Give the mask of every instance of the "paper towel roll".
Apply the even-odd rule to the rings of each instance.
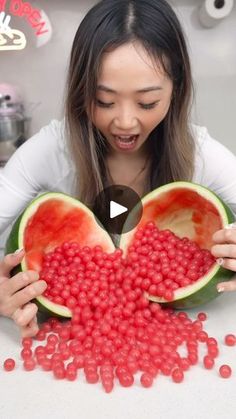
[[[228,16],[231,12],[233,8],[234,2],[234,0],[204,0],[202,6],[200,7],[199,14],[199,19],[201,23],[204,27],[209,28],[216,26],[220,21]]]

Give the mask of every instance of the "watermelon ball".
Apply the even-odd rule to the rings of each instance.
[[[22,346],[25,348],[31,348],[33,343],[33,339],[29,337],[26,337],[22,339]]]
[[[141,385],[146,388],[148,388],[152,386],[153,382],[153,377],[152,375],[147,373],[143,373],[140,378]]]
[[[177,368],[173,370],[171,374],[173,382],[177,383],[181,383],[184,379],[184,375],[182,370],[179,368]]]
[[[121,386],[125,387],[129,387],[133,385],[134,382],[134,378],[132,374],[128,372],[125,372],[121,374],[118,378],[121,385]]]
[[[214,358],[209,356],[210,355],[206,355],[203,359],[204,367],[207,369],[212,369],[215,363]]]
[[[221,365],[219,369],[219,373],[222,378],[229,378],[231,376],[232,372],[232,371],[230,366],[225,364],[226,365]]]
[[[3,366],[5,370],[5,371],[9,372],[13,370],[15,367],[15,363],[14,359],[10,358],[9,358],[5,360],[3,364]]]
[[[216,358],[219,354],[219,350],[217,345],[212,345],[208,346],[208,355],[211,357]]]
[[[55,367],[53,369],[53,374],[55,378],[60,380],[65,378],[66,374],[66,372],[65,368],[60,366],[61,365],[55,365]]]
[[[114,385],[113,379],[108,377],[107,379],[107,377],[103,377],[102,380],[102,385],[106,393],[110,393],[113,389]]]
[[[224,340],[226,345],[229,346],[235,346],[236,344],[236,336],[232,334],[228,334],[226,335]]]
[[[23,366],[26,371],[31,371],[35,369],[36,365],[36,361],[32,358],[26,358],[23,363]]]
[[[200,321],[204,321],[208,318],[207,317],[206,313],[202,312],[198,313],[198,316],[197,316]]]
[[[29,359],[31,358],[33,354],[32,350],[28,347],[24,347],[21,352],[21,356],[23,360]]]
[[[37,359],[38,363],[40,363],[43,370],[46,371],[51,371],[52,367],[52,364],[51,359],[47,359],[47,358],[43,356],[40,361],[40,359]]]
[[[72,362],[68,364],[67,363],[66,372],[66,376],[67,380],[72,381],[76,380],[77,376],[77,369],[74,363]]]

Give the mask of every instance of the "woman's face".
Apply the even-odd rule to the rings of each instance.
[[[157,65],[145,50],[140,43],[129,43],[121,46],[110,52],[104,54],[101,64],[95,100],[92,109],[92,119],[93,123],[106,139],[110,146],[110,151],[122,153],[133,153],[144,150],[143,146],[149,135],[153,130],[165,117],[168,111],[170,105],[173,87],[172,82],[165,73],[161,65]]]

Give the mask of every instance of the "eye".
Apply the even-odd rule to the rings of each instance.
[[[112,106],[113,105],[112,101],[111,103],[107,103],[102,101],[98,99],[95,99],[95,103],[99,106],[103,108],[108,108]]]
[[[148,104],[139,103],[140,107],[143,109],[147,110],[155,108],[155,107],[159,102],[160,101],[156,101]]]

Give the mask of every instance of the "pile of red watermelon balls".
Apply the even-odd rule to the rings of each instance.
[[[83,371],[87,383],[100,383],[107,393],[111,392],[117,382],[124,387],[130,387],[138,380],[143,387],[151,387],[160,374],[170,377],[174,383],[181,383],[184,379],[186,372],[199,363],[209,370],[214,368],[216,359],[219,355],[219,342],[203,330],[203,322],[208,318],[205,312],[199,312],[196,319],[192,320],[186,312],[163,307],[159,304],[150,302],[145,296],[145,292],[172,300],[174,290],[192,283],[209,270],[215,260],[208,250],[200,249],[198,245],[187,238],[180,238],[168,230],[159,231],[152,222],[143,227],[138,230],[125,258],[119,248],[109,255],[99,246],[81,248],[77,242],[66,242],[45,255],[40,278],[47,281],[48,287],[44,295],[54,303],[65,305],[72,310],[72,320],[62,321],[55,317],[50,318],[42,324],[35,338],[23,338],[20,356],[25,371],[31,371],[38,368],[49,372],[57,379],[77,380]],[[220,365],[218,369],[220,377],[229,378],[232,372],[230,365]],[[4,371],[11,371],[16,368],[15,359],[9,358],[3,362]],[[236,338],[235,334],[227,334],[223,340],[227,346],[236,346]],[[205,355],[200,359],[201,346],[205,346]],[[37,345],[38,340],[43,343]]]

